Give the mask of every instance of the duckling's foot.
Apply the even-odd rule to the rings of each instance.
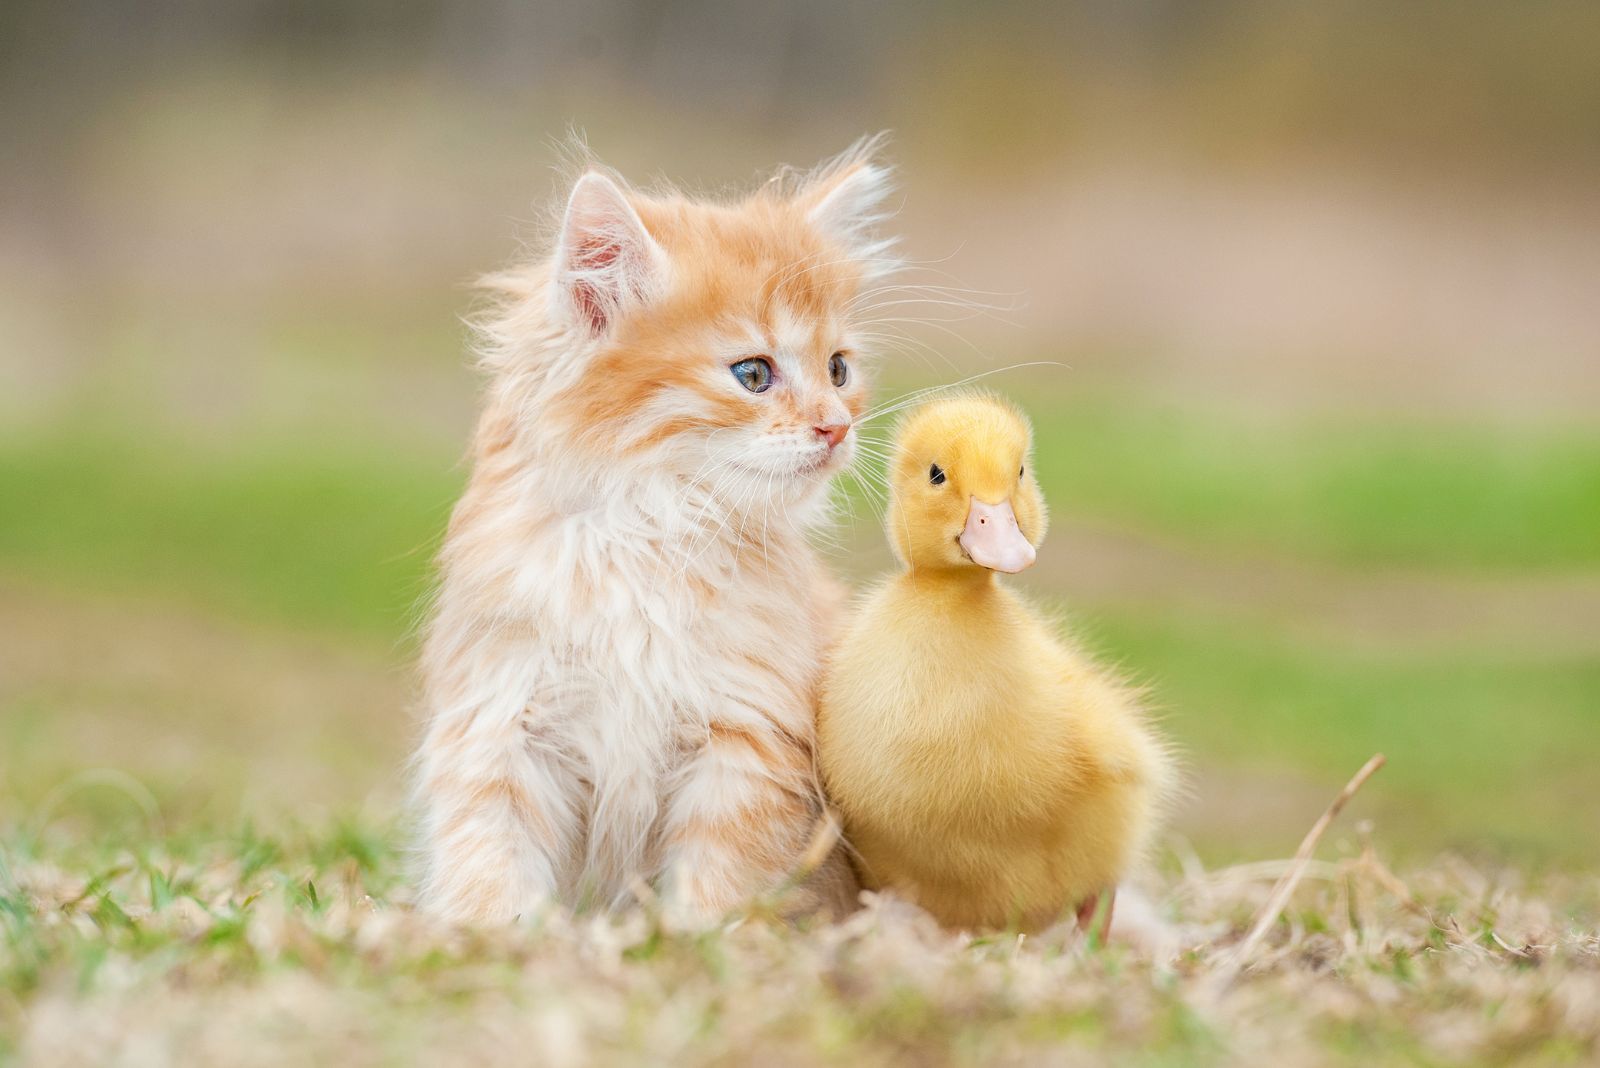
[[[1086,935],[1093,934],[1097,942],[1103,945],[1108,939],[1114,910],[1116,891],[1114,887],[1107,891],[1090,895],[1079,903],[1076,912],[1077,928]]]

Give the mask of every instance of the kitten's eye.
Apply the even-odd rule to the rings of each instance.
[[[770,388],[773,378],[772,366],[768,360],[758,357],[752,357],[737,362],[731,365],[730,369],[733,375],[745,389],[753,393],[761,393]]]
[[[835,353],[831,356],[828,366],[831,382],[836,387],[843,387],[849,379],[849,369],[842,353]]]
[[[930,465],[929,476],[929,480],[932,485],[941,485],[945,483],[946,479],[946,473],[936,464]]]

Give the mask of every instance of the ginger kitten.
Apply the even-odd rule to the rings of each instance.
[[[890,183],[864,144],[804,178],[778,178],[737,204],[637,192],[597,167],[574,183],[549,257],[490,279],[501,300],[482,330],[481,363],[489,378],[468,485],[453,514],[440,558],[441,582],[422,654],[429,724],[416,757],[423,851],[422,906],[454,921],[507,921],[548,900],[610,907],[627,898],[636,878],[657,885],[671,906],[693,919],[715,919],[791,873],[822,810],[813,775],[814,700],[834,592],[805,535],[824,515],[827,482],[850,458],[866,395],[863,325],[852,318],[866,282],[889,270],[888,244],[874,233]]]

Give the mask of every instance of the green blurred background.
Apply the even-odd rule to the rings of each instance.
[[[1338,785],[1376,749],[1392,760],[1358,803],[1385,849],[1415,856],[1456,850],[1543,866],[1591,865],[1600,819],[1600,6],[1587,2],[1326,3],[695,3],[39,2],[24,0],[0,20],[0,831],[96,840],[143,826],[199,835],[241,824],[346,819],[395,830],[416,714],[410,663],[431,554],[458,486],[477,385],[463,356],[471,277],[512,257],[555,190],[559,142],[576,128],[600,156],[639,181],[664,174],[704,192],[751,184],[778,162],[808,164],[887,127],[904,194],[895,226],[922,282],[967,288],[996,310],[909,306],[911,348],[885,363],[881,395],[1030,361],[988,379],[1032,411],[1055,528],[1026,584],[1151,691],[1192,770],[1176,829],[1206,861],[1286,854]],[[837,565],[858,576],[886,565],[872,511],[855,500]]]

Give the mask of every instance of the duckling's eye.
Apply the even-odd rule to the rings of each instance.
[[[1025,465],[1023,466],[1019,466],[1019,479],[1024,476],[1025,469]]]
[[[932,485],[941,485],[945,483],[946,479],[946,473],[936,464],[931,464],[929,472],[929,480]]]
[[[733,375],[745,389],[753,393],[761,393],[770,388],[773,378],[773,370],[769,361],[760,357],[751,357],[732,364],[730,370]]]
[[[849,369],[842,353],[836,352],[830,358],[828,366],[830,379],[834,386],[842,388],[848,380],[849,374]]]

